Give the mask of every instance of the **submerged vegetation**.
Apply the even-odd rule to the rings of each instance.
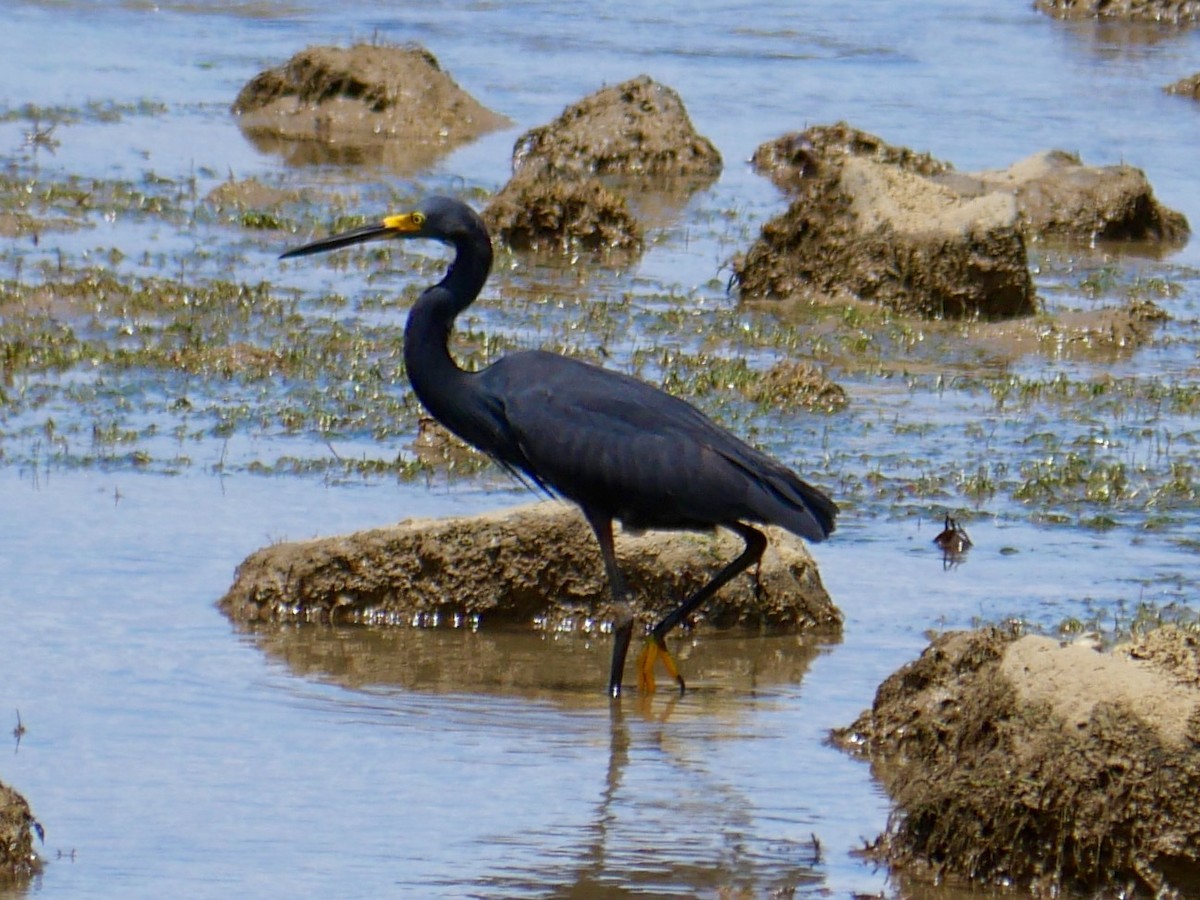
[[[1150,528],[1190,516],[1200,485],[1200,381],[1194,325],[1200,280],[1190,271],[1128,272],[1107,260],[1039,263],[1048,311],[1029,321],[1002,324],[918,322],[872,306],[740,307],[715,278],[691,289],[626,280],[608,270],[510,255],[502,250],[484,299],[461,320],[454,351],[467,368],[478,368],[517,347],[541,346],[635,374],[695,402],[719,420],[829,485],[845,504],[884,515],[926,515],[948,505],[974,509],[977,516],[1018,514],[1088,528]],[[404,314],[419,290],[442,272],[444,256],[413,256],[383,244],[301,266],[279,264],[274,257],[301,235],[360,226],[359,208],[403,205],[407,197],[230,180],[202,195],[214,172],[173,179],[148,172],[136,182],[44,174],[32,151],[0,174],[0,230],[12,238],[0,256],[0,463],[29,467],[102,466],[166,472],[237,471],[344,479],[497,475],[477,452],[429,441],[405,378],[401,351]],[[1054,319],[1058,309],[1142,309],[1153,302],[1170,304],[1134,342],[1088,325],[1065,335]],[[156,240],[113,241],[111,223],[154,229]],[[28,123],[65,121],[70,113],[27,110],[6,113]],[[113,115],[155,115],[153,107],[112,110]],[[723,235],[736,212],[710,220]]]

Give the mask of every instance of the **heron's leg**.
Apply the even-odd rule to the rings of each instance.
[[[634,623],[633,613],[628,601],[627,587],[616,561],[611,517],[585,509],[584,513],[597,539],[604,562],[613,603],[614,622],[613,627],[613,650],[608,691],[612,698],[620,695],[625,663]]]
[[[725,525],[740,535],[745,540],[745,547],[742,553],[718,572],[708,583],[699,589],[659,622],[651,631],[650,639],[639,660],[639,684],[642,690],[652,692],[655,688],[653,669],[655,661],[661,658],[668,673],[676,679],[682,692],[686,686],[673,659],[665,648],[665,636],[705,603],[722,587],[739,574],[760,561],[767,545],[766,538],[762,531],[738,521]]]

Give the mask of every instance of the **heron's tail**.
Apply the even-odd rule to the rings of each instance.
[[[790,471],[781,467],[770,476],[759,483],[762,490],[757,507],[762,521],[777,525],[812,542],[822,541],[835,530],[835,522],[839,509],[832,499],[822,491],[804,481]]]

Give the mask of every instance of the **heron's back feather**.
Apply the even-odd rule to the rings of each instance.
[[[590,508],[603,511],[634,528],[703,528],[739,520],[773,523],[816,542],[832,532],[837,509],[831,500],[777,461],[742,442],[691,405],[631,377],[550,353],[532,351],[506,356],[474,378],[498,416],[495,428],[506,435],[507,446],[495,456],[551,489]]]

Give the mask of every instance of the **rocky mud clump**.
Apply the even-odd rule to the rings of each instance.
[[[997,192],[1015,195],[1022,227],[1030,237],[1059,238],[1089,243],[1097,241],[1179,244],[1191,231],[1184,215],[1160,205],[1144,172],[1130,165],[1092,166],[1083,164],[1078,155],[1059,150],[1051,150],[1034,154],[1005,169],[958,175],[944,180],[966,196],[977,196]]]
[[[1073,890],[1087,895],[1185,897],[1200,893],[1200,689],[1200,643],[1194,635],[1169,625],[1107,653],[1090,646],[993,629],[945,634],[880,686],[873,707],[834,737],[841,746],[866,756],[895,803],[888,828],[870,851],[901,871],[937,878],[955,878],[988,885],[1011,885],[1047,897]]]
[[[835,382],[820,368],[810,363],[783,359],[764,373],[762,378],[744,387],[742,393],[754,402],[775,407],[796,407],[828,413],[837,412],[845,407],[849,399],[846,390]]]
[[[514,173],[541,173],[556,178],[615,175],[716,178],[722,169],[722,158],[713,143],[697,133],[678,93],[645,75],[599,90],[567,108],[554,122],[529,130],[517,140],[513,155]]]
[[[615,253],[621,260],[641,251],[644,240],[643,228],[620,193],[610,189],[597,179],[568,180],[535,177],[512,179],[493,199],[483,214],[490,231],[515,251],[571,252],[576,249],[599,253]]]
[[[758,147],[753,164],[792,198],[788,211],[765,225],[759,238],[734,264],[735,277],[745,299],[860,300],[880,304],[901,313],[929,318],[1010,319],[1038,311],[1028,260],[1027,242],[1046,239],[1092,243],[1100,241],[1178,245],[1190,233],[1186,217],[1159,204],[1143,172],[1129,165],[1097,167],[1084,165],[1076,155],[1055,151],[1040,152],[1003,170],[963,173],[927,154],[889,145],[877,137],[840,123],[784,136]]]
[[[785,192],[791,193],[802,187],[805,179],[815,177],[823,167],[849,157],[863,158],[927,177],[952,171],[953,165],[935,158],[930,154],[888,144],[878,137],[855,128],[844,122],[831,125],[817,125],[800,132],[786,134],[759,146],[751,158],[752,165]]]
[[[505,242],[518,249],[555,249],[579,246],[588,249],[640,250],[643,231],[629,204],[629,194],[668,190],[690,191],[717,178],[723,164],[713,143],[696,132],[678,93],[645,75],[598,91],[569,106],[553,122],[530,130],[517,139],[513,153],[513,176],[493,200],[484,216],[492,230]]]

